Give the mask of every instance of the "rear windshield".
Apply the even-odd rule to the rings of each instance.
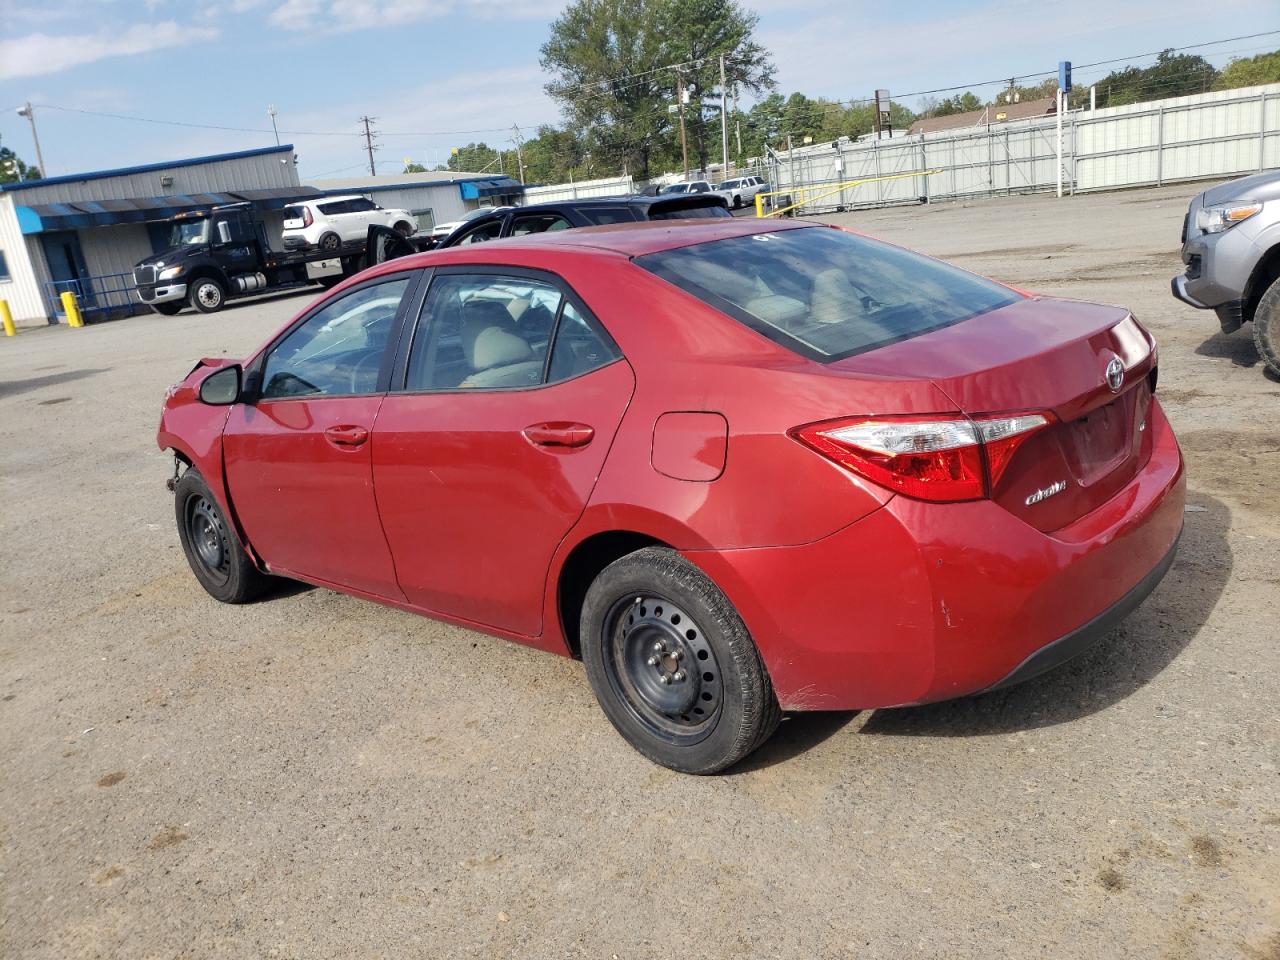
[[[687,204],[683,203],[671,204],[657,202],[650,206],[648,218],[654,220],[730,217],[731,215],[726,205],[719,203]]]
[[[283,219],[287,221],[290,220],[301,220],[305,219],[304,208],[297,206],[290,206],[283,209]]]
[[[639,265],[793,351],[820,362],[829,362],[948,326],[1015,302],[1022,297],[1005,287],[962,270],[881,242],[818,226],[723,239],[635,258]]]

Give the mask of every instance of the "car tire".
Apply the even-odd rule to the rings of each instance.
[[[1257,306],[1253,320],[1253,335],[1258,352],[1268,368],[1276,375],[1280,376],[1280,278],[1277,278],[1264,293]]]
[[[259,596],[269,586],[270,578],[258,570],[244,548],[233,525],[229,522],[201,474],[193,468],[187,470],[175,485],[175,510],[180,540],[190,566],[197,580],[210,596],[224,603],[235,604],[245,603]]]
[[[342,244],[341,239],[337,233],[330,231],[321,235],[317,243],[317,249],[323,253],[332,254],[336,254],[340,252]]]
[[[588,589],[581,614],[582,655],[590,684],[608,719],[632,746],[655,763],[689,774],[713,774],[735,764],[767,740],[780,722],[780,709],[761,657],[739,615],[717,586],[698,568],[671,549],[652,547],[627,555],[606,567]]]
[[[211,277],[201,277],[191,283],[189,293],[190,305],[200,312],[207,314],[214,313],[222,309],[226,299],[224,287],[215,279]]]
[[[742,197],[734,195],[733,200],[733,207],[735,210],[742,208]]]
[[[178,314],[185,305],[181,300],[154,303],[149,305],[152,310],[156,313],[165,316],[173,316]]]
[[[414,229],[412,225],[405,221],[399,221],[394,226],[394,230],[402,236],[406,238],[412,235]]]

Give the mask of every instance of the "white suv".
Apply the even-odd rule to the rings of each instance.
[[[716,186],[715,192],[722,194],[735,209],[754,202],[756,195],[766,189],[766,185],[758,176],[746,176],[725,180]]]
[[[407,211],[398,209],[384,209],[362,195],[330,197],[291,205],[285,208],[282,239],[285,250],[312,249],[338,254],[346,244],[358,243],[363,244],[367,237],[368,227],[373,224],[390,227],[407,238],[416,232],[415,218]]]

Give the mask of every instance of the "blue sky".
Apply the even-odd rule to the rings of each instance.
[[[360,174],[365,157],[356,119],[365,113],[378,118],[380,172],[397,172],[405,156],[429,163],[446,156],[450,146],[478,140],[509,147],[513,122],[526,130],[558,119],[558,109],[545,96],[537,52],[563,2],[559,0],[78,0],[0,0],[0,142],[34,161],[29,128],[12,107],[33,101],[48,170],[53,175],[249,148],[273,143],[266,107],[275,105],[282,141],[295,143],[302,178]],[[1057,5],[1034,0],[885,3],[881,0],[747,0],[762,15],[758,40],[774,53],[781,90],[845,99],[868,96],[878,86],[896,95],[965,83],[987,96],[995,89],[976,82],[1055,70],[1059,58],[1082,64],[1280,28],[1280,6],[1273,0],[1221,0],[1207,18],[1202,0],[1077,0]],[[1280,48],[1280,35],[1196,50],[1220,64],[1235,56]],[[223,131],[103,118],[74,109],[241,128]],[[1111,66],[1076,72],[1078,85],[1103,75]]]

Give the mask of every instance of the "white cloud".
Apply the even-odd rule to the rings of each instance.
[[[411,0],[285,0],[270,13],[270,22],[283,29],[314,32],[340,32],[401,25],[457,14],[486,18],[498,16],[521,19],[550,19],[558,14],[567,0]],[[239,0],[256,4],[260,0]]]
[[[400,25],[444,15],[450,12],[451,4],[442,0],[288,0],[271,13],[270,21],[283,29],[334,32]]]
[[[0,41],[0,80],[58,73],[76,66],[108,58],[138,54],[215,39],[220,31],[211,27],[185,27],[173,21],[136,25],[123,30],[102,30],[94,34],[58,35],[35,33]]]

